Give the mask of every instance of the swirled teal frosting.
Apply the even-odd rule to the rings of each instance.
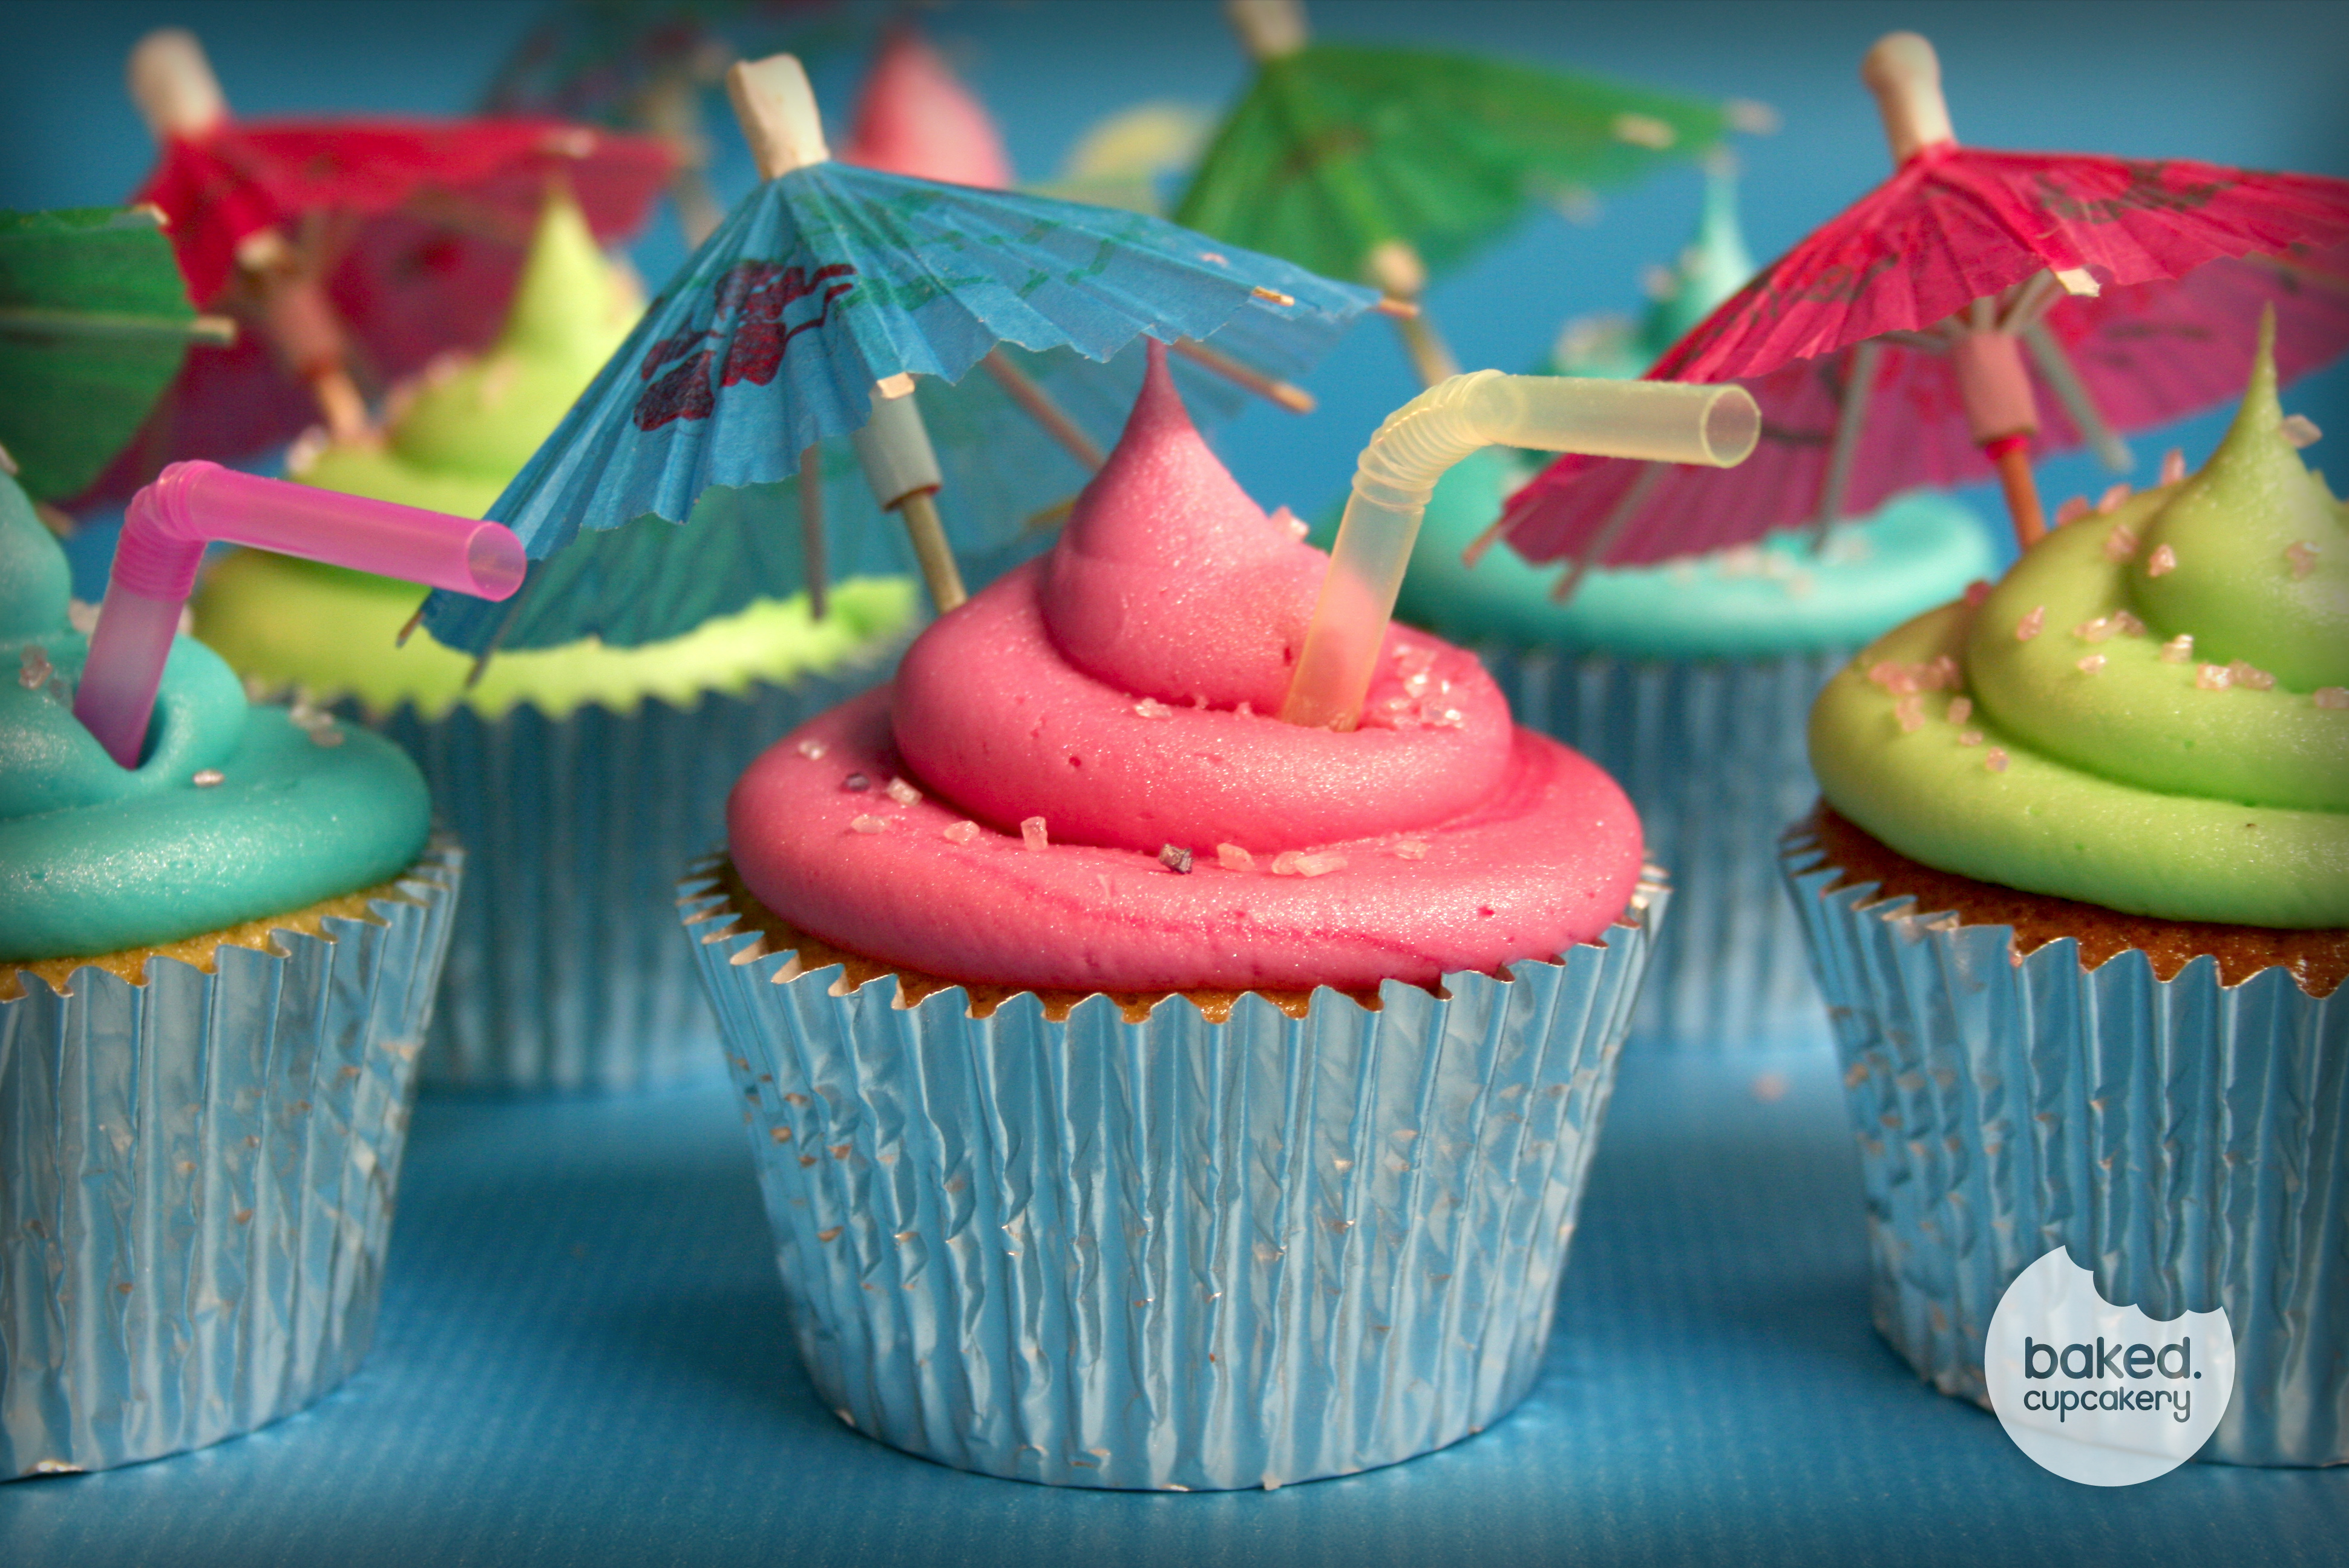
[[[1514,452],[1486,448],[1447,471],[1431,499],[1395,611],[1401,618],[1457,641],[1497,640],[1648,659],[1755,658],[1856,645],[1989,574],[1996,564],[1990,531],[1976,512],[1947,497],[1921,490],[1896,500],[1869,518],[1835,527],[1816,552],[1799,531],[1773,535],[1757,546],[1657,566],[1591,572],[1565,605],[1552,599],[1559,568],[1530,566],[1505,545],[1495,545],[1472,568],[1462,563],[1462,552],[1499,515],[1502,502],[1533,470]]]
[[[0,475],[0,962],[100,954],[172,942],[305,907],[392,879],[422,851],[429,828],[429,799],[418,770],[395,747],[367,732],[330,726],[313,736],[281,707],[250,707],[238,679],[219,657],[188,637],[178,638],[165,666],[145,758],[135,770],[117,766],[69,710],[88,644],[69,622],[67,560],[14,481]]]

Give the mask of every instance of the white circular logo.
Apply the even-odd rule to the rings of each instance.
[[[2100,1298],[2091,1272],[2075,1265],[2060,1246],[2024,1270],[2005,1292],[1990,1323],[1984,1369],[1992,1405],[2008,1436],[2035,1462],[2056,1475],[2087,1485],[2125,1486],[2159,1478],[2190,1458],[2213,1432],[2230,1401],[2235,1374],[2235,1345],[2224,1309],[2157,1322],[2135,1306],[2116,1306]]]

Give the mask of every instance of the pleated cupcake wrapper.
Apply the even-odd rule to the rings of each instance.
[[[722,834],[725,796],[750,761],[794,727],[887,676],[904,645],[902,638],[843,669],[784,685],[758,685],[740,696],[712,692],[689,707],[648,698],[626,713],[590,705],[557,720],[525,704],[492,721],[461,707],[432,720],[408,706],[368,720],[413,756],[428,779],[438,815],[469,850],[468,883],[423,1068],[424,1086],[518,1090],[628,1088],[715,1072],[716,1026],[674,931],[675,870]]]
[[[847,992],[839,965],[796,975],[698,881],[679,905],[722,1022],[803,1361],[823,1399],[856,1430],[950,1466],[1049,1484],[1169,1491],[1271,1486],[1399,1462],[1474,1434],[1516,1405],[1538,1374],[1579,1198],[1651,939],[1668,896],[1653,884],[1604,943],[1514,968],[1514,980],[1449,975],[1446,997],[1389,982],[1375,1010],[1323,988],[1299,1019],[1251,993],[1218,1025],[1177,995],[1130,1024],[1109,996],[1090,995],[1055,1022],[1031,993],[976,1018],[958,987],[904,1007],[894,975]]]
[[[463,855],[438,844],[372,909],[378,920],[328,918],[325,936],[277,932],[280,954],[222,944],[212,975],[174,959],[150,958],[142,985],[91,966],[75,971],[64,995],[27,975],[25,995],[0,1004],[0,1478],[116,1467],[206,1445],[254,1429],[312,1404],[355,1370],[371,1340],[418,1059],[450,934]]]
[[[1982,1360],[1989,1320],[2011,1281],[2057,1244],[2094,1274],[2101,1296],[2160,1319],[2223,1306],[2237,1339],[2237,1384],[2225,1417],[2198,1458],[2246,1465],[2316,1465],[2349,1462],[2349,1007],[2342,993],[2313,999],[2280,967],[2227,987],[2206,955],[2161,982],[2140,950],[2084,972],[2073,940],[2052,942],[2016,963],[2009,926],[1960,926],[1955,916],[1878,898],[1873,882],[1825,892],[1837,872],[1806,840],[1792,838],[1785,862],[1832,1013],[1865,1179],[1875,1325],[1897,1350],[1941,1392],[1987,1404]]]
[[[1779,831],[1816,798],[1804,740],[1811,701],[1850,655],[1844,649],[1746,661],[1635,661],[1489,645],[1476,650],[1510,702],[1516,719],[1583,752],[1617,779],[1640,811],[1650,859],[1673,870],[1674,913],[1656,949],[1631,1030],[1634,1040],[1703,1051],[1814,1043],[1826,1049],[1827,1023],[1809,972],[1799,923],[1785,905],[1777,867]]]

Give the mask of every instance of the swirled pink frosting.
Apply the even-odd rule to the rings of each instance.
[[[1151,372],[1116,451],[1081,498],[1053,553],[1003,578],[931,626],[909,651],[896,682],[813,719],[755,761],[729,802],[730,849],[744,882],[779,915],[831,944],[914,970],[988,984],[1084,990],[1369,987],[1550,955],[1598,935],[1626,909],[1641,860],[1640,824],[1614,781],[1577,752],[1511,724],[1504,698],[1472,655],[1403,626],[1391,631],[1361,728],[1341,735],[1275,719],[1327,562],[1281,514],[1269,518],[1243,493],[1195,433],[1153,345]]]

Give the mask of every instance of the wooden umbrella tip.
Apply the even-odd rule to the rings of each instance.
[[[128,91],[156,139],[199,137],[210,131],[228,118],[224,95],[196,36],[183,28],[163,28],[149,32],[132,47],[126,72]]]
[[[1957,140],[1943,95],[1938,57],[1930,43],[1920,34],[1897,31],[1879,39],[1863,58],[1859,76],[1877,101],[1896,162],[1902,162],[1924,149]]]
[[[741,129],[763,180],[773,180],[800,168],[828,160],[831,156],[811,86],[802,63],[792,54],[779,54],[753,62],[737,62],[727,71],[727,90]]]
[[[1260,63],[1275,60],[1302,50],[1309,41],[1309,28],[1301,0],[1224,0],[1226,18],[1250,57]]]

